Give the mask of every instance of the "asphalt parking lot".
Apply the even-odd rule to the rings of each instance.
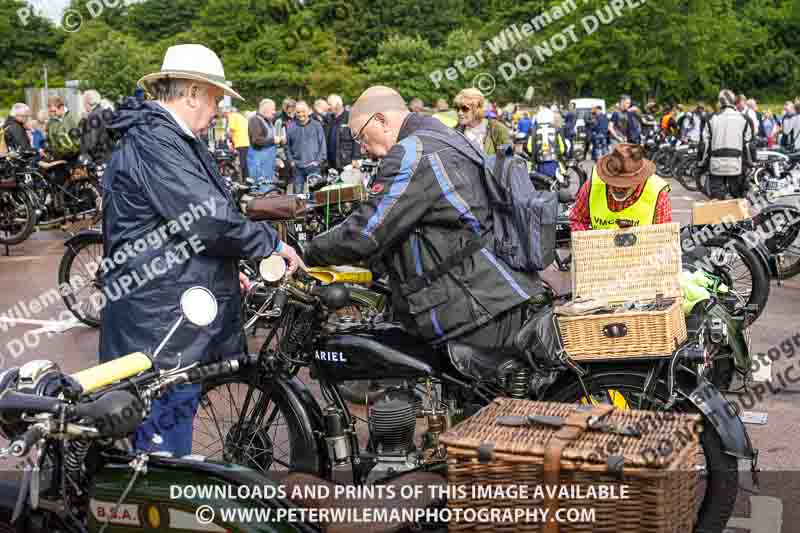
[[[752,528],[737,528],[730,531],[750,531],[762,533],[800,532],[800,486],[800,455],[795,447],[800,436],[800,384],[787,383],[785,387],[777,380],[773,380],[773,387],[766,387],[760,400],[752,395],[737,400],[746,407],[752,405],[750,411],[768,414],[766,425],[747,425],[754,445],[760,450],[759,466],[762,470],[762,495],[741,491],[733,525],[747,526],[750,519],[760,522]],[[0,322],[0,367],[18,366],[33,359],[47,359],[58,363],[64,372],[73,372],[92,366],[97,360],[98,331],[81,325],[59,333],[47,331],[47,322],[58,318],[66,309],[60,299],[49,299],[41,309],[27,309],[26,322],[13,324]],[[58,232],[36,233],[27,241],[10,249],[10,257],[0,257],[0,316],[21,304],[25,305],[57,287],[57,273],[66,234]],[[779,354],[772,366],[773,377],[783,373],[795,360],[795,353],[800,354],[800,279],[786,281],[782,288],[773,281],[769,302],[765,312],[751,328],[753,354],[764,353]],[[688,223],[692,201],[703,199],[699,194],[686,191],[675,181],[671,197],[674,217],[679,222]],[[566,283],[565,274],[548,273],[558,286]],[[782,501],[782,510],[776,510],[775,498]],[[780,515],[783,526],[772,520]],[[755,519],[762,514],[769,517]]]

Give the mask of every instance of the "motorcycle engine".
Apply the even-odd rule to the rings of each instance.
[[[371,447],[376,456],[376,464],[371,470],[367,478],[367,484],[394,474],[418,467],[416,448],[414,442],[417,416],[419,409],[416,395],[414,389],[402,389],[397,388],[389,390],[369,407],[369,426]]]

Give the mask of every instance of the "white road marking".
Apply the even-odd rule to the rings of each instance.
[[[16,324],[37,325],[41,327],[29,332],[32,333],[46,333],[50,332],[57,333],[62,333],[77,327],[90,327],[73,317],[64,321],[52,320],[29,319],[17,318],[11,318],[0,315],[0,321],[12,323],[12,325]]]

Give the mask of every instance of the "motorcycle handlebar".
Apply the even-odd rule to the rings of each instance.
[[[191,382],[217,376],[235,373],[241,366],[245,366],[250,364],[257,360],[258,355],[245,355],[238,358],[224,361],[190,369],[187,373],[188,380]]]
[[[24,412],[29,412],[59,414],[65,405],[58,399],[23,393],[8,391],[0,399],[0,413],[7,414],[20,414]]]

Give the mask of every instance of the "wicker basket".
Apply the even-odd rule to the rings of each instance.
[[[572,289],[574,298],[585,297],[603,300],[613,305],[635,300],[641,303],[652,303],[660,296],[676,299],[669,308],[661,311],[636,311],[557,318],[565,350],[575,361],[639,357],[668,357],[687,337],[685,318],[681,307],[682,295],[679,278],[681,270],[680,228],[677,222],[615,230],[598,230],[577,232],[572,235]],[[615,329],[608,326],[620,325]]]
[[[728,223],[732,223],[750,219],[748,204],[747,199],[734,199],[730,200],[701,202],[695,202],[692,207],[692,225],[702,225]]]
[[[484,487],[494,485],[528,487],[526,498],[475,499],[470,491],[464,498],[448,497],[448,507],[454,512],[471,508],[548,510],[553,517],[558,509],[579,509],[594,513],[594,521],[569,523],[518,522],[514,523],[482,523],[450,522],[450,531],[581,533],[604,531],[619,533],[681,533],[692,531],[696,517],[697,465],[700,450],[701,416],[633,410],[617,411],[611,406],[585,406],[501,398],[440,436],[448,452],[448,484],[452,486]],[[543,498],[535,491],[564,486],[578,487],[585,496],[590,486],[599,491],[600,486],[615,488],[619,496],[624,486],[628,498],[572,499]],[[532,414],[561,417],[567,423],[560,429],[538,424],[522,427],[501,426],[496,422],[499,416]],[[642,437],[624,436],[587,429],[587,421],[594,414],[614,426],[639,428]]]

